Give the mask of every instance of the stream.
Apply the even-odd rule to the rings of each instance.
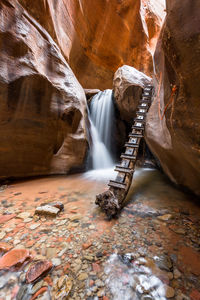
[[[109,221],[94,203],[96,194],[102,192],[106,187],[105,178],[97,181],[85,178],[84,174],[68,176],[55,176],[14,183],[1,190],[0,199],[2,206],[3,214],[14,214],[13,218],[0,224],[2,241],[18,249],[25,248],[31,251],[34,260],[51,260],[55,266],[50,273],[36,283],[28,285],[24,283],[24,277],[29,265],[14,272],[1,272],[0,299],[30,299],[40,289],[46,287],[45,292],[36,299],[112,299],[116,300],[149,299],[194,299],[188,296],[199,288],[200,264],[199,239],[200,208],[192,197],[174,188],[158,170],[148,169],[137,169],[127,202],[118,219]],[[64,210],[55,218],[34,215],[35,208],[42,202],[61,201],[64,205]],[[61,285],[65,278],[69,279],[71,288],[67,291],[66,285]],[[60,296],[64,288],[66,298]],[[22,217],[21,213],[25,213]]]

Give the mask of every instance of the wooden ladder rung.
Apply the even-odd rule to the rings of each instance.
[[[133,170],[132,169],[123,167],[119,165],[118,164],[115,168],[115,171],[124,173],[129,174],[133,173]]]
[[[141,134],[137,134],[133,133],[135,134],[131,133],[128,135],[128,137],[141,138],[144,136]]]
[[[126,144],[125,142],[125,147],[135,148],[139,148],[139,144],[136,144],[127,142]]]
[[[120,158],[122,158],[130,160],[136,160],[136,156],[134,155],[135,156],[125,154],[124,152],[123,154],[121,154]]]
[[[120,183],[116,181],[112,180],[110,180],[108,184],[108,186],[117,188],[122,189],[126,189],[126,184]]]

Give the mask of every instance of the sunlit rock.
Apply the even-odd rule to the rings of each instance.
[[[112,87],[112,81],[114,72],[120,67],[125,64],[133,66],[139,70],[149,75],[153,73],[153,62],[152,58],[157,40],[165,14],[165,0],[131,0],[121,1],[111,0],[107,1],[69,0],[60,1],[56,0],[38,0],[33,2],[32,0],[19,0],[34,17],[51,35],[58,44],[78,79],[84,88],[95,88],[104,89]]]

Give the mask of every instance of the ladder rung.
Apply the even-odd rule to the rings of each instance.
[[[135,156],[125,154],[124,152],[123,154],[121,154],[120,158],[122,158],[130,160],[136,160],[136,156],[134,155]]]
[[[129,174],[133,173],[133,170],[129,168],[123,167],[119,165],[118,164],[115,168],[115,172],[116,171],[124,173],[128,173]]]
[[[136,144],[127,142],[126,144],[125,142],[125,147],[136,148],[140,147],[139,146],[139,144]]]
[[[116,182],[118,181],[110,180],[108,184],[108,186],[117,188],[122,189],[126,189],[126,185],[122,183]]]
[[[141,134],[136,134],[130,133],[128,136],[128,137],[141,138],[144,136]]]

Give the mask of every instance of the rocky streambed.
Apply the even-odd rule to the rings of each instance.
[[[105,182],[88,180],[81,175],[75,175],[68,177],[59,176],[44,178],[9,184],[1,187],[0,194],[1,207],[0,226],[0,299],[16,299],[21,300],[32,299],[101,299],[106,300],[159,299],[196,300],[200,298],[200,207],[192,196],[184,193],[171,186],[165,178],[157,170],[139,169],[136,173],[135,180],[130,191],[127,204],[117,219],[108,221],[103,213],[94,205],[95,195],[106,188]],[[42,204],[59,201],[64,204],[64,210],[55,217],[35,215],[35,209]]]

